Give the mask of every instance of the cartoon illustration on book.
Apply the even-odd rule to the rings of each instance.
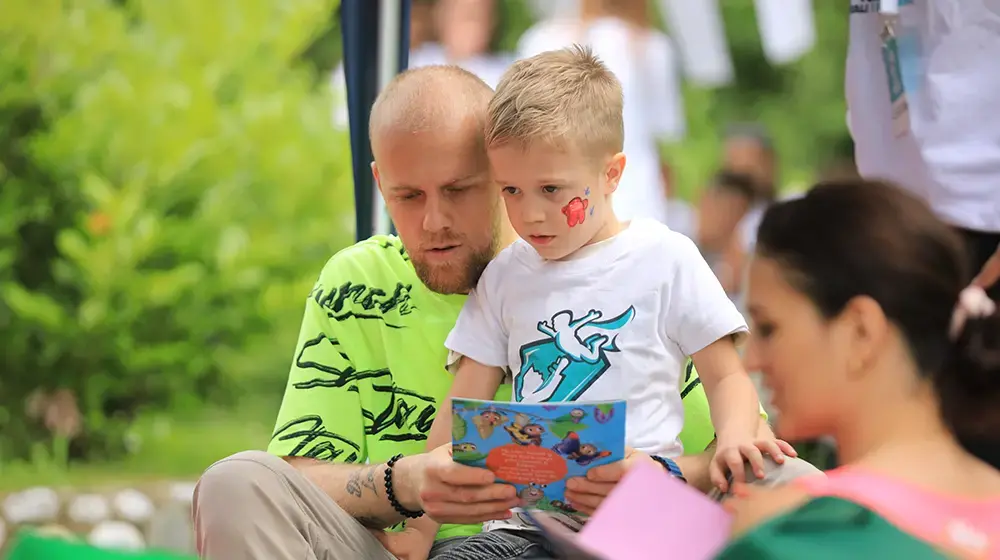
[[[552,447],[553,449],[568,459],[576,462],[577,464],[585,466],[598,459],[609,456],[612,452],[598,449],[595,444],[581,442],[577,433],[571,431],[566,435],[561,442]]]
[[[509,425],[503,427],[510,435],[514,443],[521,445],[541,445],[541,440],[542,436],[545,432],[545,428],[540,424],[532,422],[530,418],[526,415],[521,413],[516,413],[514,421]]]
[[[478,430],[481,438],[488,439],[496,427],[507,422],[507,417],[492,409],[488,409],[483,411],[472,419]]]
[[[452,451],[454,459],[460,463],[491,469],[500,481],[512,484],[517,488],[522,508],[548,510],[581,524],[586,517],[572,508],[565,498],[565,483],[568,478],[584,476],[590,468],[620,460],[624,457],[625,431],[625,401],[591,403],[577,402],[533,404],[459,399],[453,399]]]

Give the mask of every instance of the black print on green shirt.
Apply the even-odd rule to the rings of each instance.
[[[413,284],[405,284],[397,282],[390,295],[389,291],[376,287],[370,287],[362,283],[355,283],[349,281],[340,286],[328,289],[318,284],[314,287],[309,297],[313,299],[325,309],[328,316],[337,321],[343,321],[352,318],[363,320],[380,320],[391,328],[403,328],[403,325],[390,323],[385,316],[395,311],[399,316],[411,314],[416,308],[411,301],[410,294]]]
[[[361,370],[354,369],[349,357],[343,350],[338,340],[321,333],[315,337],[305,342],[296,357],[295,366],[300,369],[314,369],[326,374],[327,376],[294,383],[293,386],[298,389],[329,388],[336,388],[348,386],[362,379],[374,379],[389,376],[389,369]],[[309,355],[314,353],[318,356],[322,356],[323,350],[334,350],[343,362],[339,364],[326,364],[309,359]]]
[[[383,249],[395,251],[402,257],[404,261],[409,261],[410,259],[408,254],[405,249],[401,243],[394,243],[388,240],[386,240],[381,242],[379,246]]]
[[[302,370],[314,370],[321,372],[323,376],[292,383],[294,388],[300,390],[327,389],[345,389],[350,392],[360,393],[357,382],[368,379],[371,383],[371,405],[361,411],[365,420],[365,433],[369,436],[376,436],[382,441],[426,441],[436,410],[436,402],[434,398],[414,391],[396,386],[389,369],[359,370],[355,368],[349,356],[337,339],[321,333],[315,337],[306,341],[296,357],[295,366]]]
[[[343,453],[350,451],[349,455],[342,461],[350,463],[358,461],[360,446],[340,435],[326,429],[321,417],[317,415],[307,415],[291,421],[276,430],[271,439],[281,441],[293,441],[297,442],[294,448],[288,452],[288,456],[305,457],[321,460],[332,461],[337,460]]]
[[[379,413],[375,414],[369,410],[363,410],[362,413],[366,419],[366,434],[379,437],[380,441],[421,441],[426,440],[436,412],[436,403],[433,398],[393,385],[372,385],[374,395],[373,402],[384,402]],[[389,430],[395,431],[413,429],[410,433],[384,433]]]

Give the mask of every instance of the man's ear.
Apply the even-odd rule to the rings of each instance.
[[[370,165],[373,177],[376,184],[381,193],[382,190],[379,173],[376,162],[372,161]]]
[[[605,170],[605,178],[607,187],[606,194],[612,194],[617,188],[626,164],[626,156],[622,153],[616,153],[609,161]]]

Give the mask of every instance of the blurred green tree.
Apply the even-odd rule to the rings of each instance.
[[[331,0],[172,0],[8,0],[0,20],[0,228],[0,345],[4,368],[0,380],[0,457],[26,457],[33,442],[48,441],[59,414],[73,414],[72,407],[44,406],[56,388],[69,389],[81,414],[82,432],[71,441],[72,456],[113,455],[124,450],[121,435],[130,417],[144,407],[164,407],[228,394],[254,376],[271,376],[280,388],[304,298],[325,258],[351,241],[352,211],[347,137],[332,128],[331,98],[316,87],[312,67],[301,63],[308,46],[326,30],[337,3]]]

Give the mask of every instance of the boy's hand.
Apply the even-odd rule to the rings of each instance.
[[[631,448],[626,448],[626,455],[624,460],[594,467],[588,470],[585,476],[569,478],[566,485],[566,497],[571,507],[587,515],[592,515],[626,472],[632,467],[639,463],[646,462],[660,467],[657,463],[646,454]]]
[[[755,439],[748,438],[740,440],[733,438],[721,439],[720,437],[716,453],[710,466],[710,476],[713,483],[724,493],[728,491],[727,472],[732,472],[734,482],[746,482],[744,462],[749,462],[756,478],[763,479],[765,475],[763,453],[769,454],[776,463],[782,464],[787,456],[796,457],[798,452],[788,443],[779,439]]]
[[[386,549],[391,554],[400,560],[427,560],[436,536],[424,530],[412,527],[408,527],[401,532],[389,532],[372,530],[372,533]]]

